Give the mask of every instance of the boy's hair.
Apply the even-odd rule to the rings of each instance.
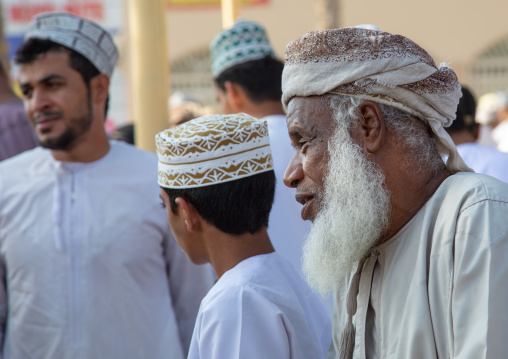
[[[275,188],[275,176],[273,170],[236,180],[208,186],[186,189],[173,189],[163,188],[169,197],[170,207],[175,214],[177,209],[176,198],[181,197],[191,203],[196,209],[202,218],[216,227],[223,232],[235,235],[240,235],[248,232],[254,233],[263,227],[268,227],[269,214],[273,203]]]
[[[283,69],[284,65],[281,61],[270,56],[267,56],[261,59],[250,61],[236,65],[224,71],[214,79],[215,83],[220,89],[225,90],[224,82],[228,81],[240,85],[245,91],[250,100],[257,103],[269,100],[280,101],[282,95],[281,82]]]
[[[41,55],[51,52],[66,52],[69,56],[69,66],[80,74],[88,90],[90,90],[90,80],[101,72],[85,57],[77,52],[67,47],[46,39],[30,38],[22,44],[15,53],[14,62],[18,65],[31,63]],[[107,115],[109,102],[109,95],[105,107],[105,116]]]

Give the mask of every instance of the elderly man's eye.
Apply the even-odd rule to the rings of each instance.
[[[303,152],[305,151],[312,140],[315,139],[315,136],[311,138],[301,138],[298,143],[301,150]]]

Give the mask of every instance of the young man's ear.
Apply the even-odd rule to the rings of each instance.
[[[97,104],[104,104],[107,99],[109,94],[109,90],[110,80],[108,76],[104,74],[99,74],[95,76],[90,80],[90,94],[92,103]]]
[[[181,215],[187,229],[190,232],[198,230],[200,227],[200,222],[201,218],[195,207],[188,201],[181,197],[179,197],[174,200],[178,207],[177,212]]]

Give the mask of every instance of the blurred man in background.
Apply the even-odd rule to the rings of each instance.
[[[268,232],[276,250],[293,264],[297,270],[301,271],[301,249],[309,226],[299,216],[299,208],[294,202],[294,192],[284,186],[282,180],[286,166],[293,154],[293,150],[287,134],[285,114],[280,101],[281,95],[281,79],[283,67],[283,63],[276,58],[264,28],[260,24],[249,21],[239,20],[231,28],[221,31],[211,43],[212,67],[218,101],[224,114],[244,112],[254,117],[267,120],[274,163],[274,167],[277,183],[273,208],[270,217]]]
[[[22,152],[36,147],[38,144],[35,134],[26,116],[23,106],[23,102],[14,93],[12,89],[7,75],[2,65],[0,63],[0,161],[4,160]]]
[[[508,91],[498,91],[483,95],[479,99],[476,114],[476,121],[488,130],[486,136],[490,136],[497,149],[503,152],[508,152]]]
[[[185,358],[200,302],[212,284],[213,278],[209,268],[192,265],[171,236],[164,211],[161,207],[156,182],[157,159],[155,155],[121,142],[109,140],[104,129],[110,80],[118,55],[112,36],[97,24],[67,13],[47,13],[36,17],[15,56],[19,69],[19,80],[27,114],[42,146],[0,163],[0,273],[3,279],[0,288],[0,338],[4,358],[120,358],[124,359],[157,358]]]
[[[508,182],[508,154],[500,151],[493,147],[479,144],[477,142],[479,135],[480,126],[475,120],[476,102],[471,92],[466,88],[462,86],[462,95],[456,113],[456,117],[452,124],[446,129],[457,147],[459,153],[466,164],[478,173],[488,174],[505,182]]]

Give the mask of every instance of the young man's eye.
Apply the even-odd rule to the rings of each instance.
[[[24,98],[28,98],[32,92],[32,89],[28,87],[22,87],[21,90],[21,92]]]
[[[165,209],[166,207],[166,206],[163,200],[162,202],[161,200],[160,205],[161,207]]]

